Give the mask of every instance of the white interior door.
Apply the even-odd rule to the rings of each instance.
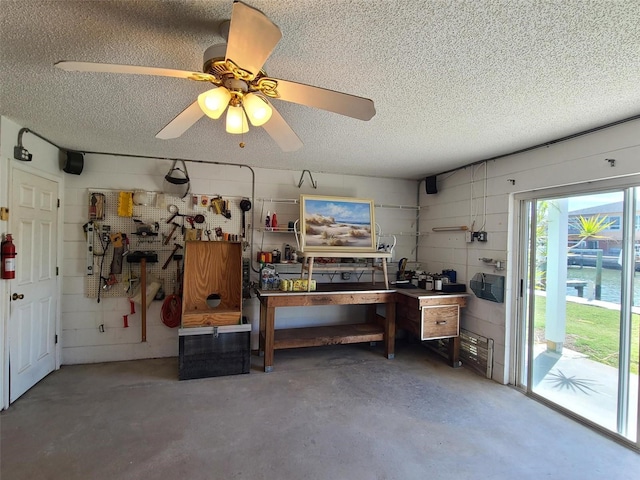
[[[11,295],[9,327],[9,343],[10,381],[9,386],[10,402],[14,401],[49,373],[55,369],[56,322],[58,289],[56,266],[57,248],[57,219],[58,183],[31,173],[14,168],[12,172],[11,193],[11,228],[17,253],[15,279],[11,280]]]

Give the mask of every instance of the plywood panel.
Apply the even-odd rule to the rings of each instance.
[[[189,327],[213,325],[225,325],[240,323],[241,317],[242,295],[242,249],[240,243],[228,242],[205,242],[194,241],[185,243],[185,261],[183,287],[183,314],[182,327]],[[206,304],[207,297],[212,294],[219,294],[221,302],[217,307],[211,308]]]

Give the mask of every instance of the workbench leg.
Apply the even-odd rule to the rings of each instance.
[[[454,368],[458,368],[462,365],[459,354],[460,350],[460,336],[449,338],[448,347],[448,357],[450,366]]]
[[[386,303],[385,316],[385,333],[384,337],[385,345],[385,357],[392,360],[395,356],[395,352],[396,314],[396,302]]]
[[[266,312],[266,308],[261,301],[260,306],[259,329],[259,356],[264,356],[265,348],[265,334]]]
[[[275,307],[265,307],[265,336],[264,334],[265,342],[264,349],[265,353],[264,356],[264,371],[267,373],[273,371],[274,351],[274,340],[275,318]]]

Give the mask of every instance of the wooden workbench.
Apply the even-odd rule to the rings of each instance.
[[[390,359],[394,358],[396,290],[390,290],[363,283],[345,283],[341,284],[317,284],[318,290],[309,292],[290,292],[259,290],[257,294],[260,304],[260,330],[259,343],[260,353],[264,353],[264,372],[273,371],[274,350],[291,348],[379,341],[384,341],[386,358]],[[335,305],[361,305],[368,305],[366,318],[363,323],[286,329],[275,329],[276,309],[282,307],[293,307]],[[386,304],[385,317],[376,314],[376,304]]]

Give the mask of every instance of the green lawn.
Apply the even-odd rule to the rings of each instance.
[[[618,311],[593,306],[567,302],[566,319],[566,334],[565,347],[584,354],[593,360],[617,368],[618,366],[620,320]],[[639,361],[640,335],[639,331],[640,315],[632,314],[631,372],[638,374]],[[546,297],[536,296],[535,315],[535,332],[537,340],[544,340]]]

